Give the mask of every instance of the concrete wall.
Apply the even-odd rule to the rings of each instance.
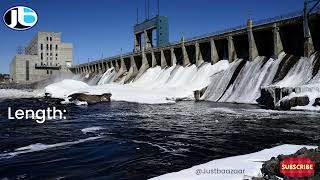
[[[61,43],[60,46],[61,47],[59,51],[60,53],[59,61],[61,64],[62,65],[67,67],[71,67],[71,66],[73,62],[73,45],[70,43]]]
[[[109,62],[118,72],[125,65],[125,70],[130,71],[132,64],[139,71],[138,76],[148,67],[152,67],[158,65],[164,68],[175,64],[185,66],[192,64],[199,66],[204,62],[212,63],[213,64],[223,59],[232,62],[237,58],[242,58],[246,60],[253,60],[258,56],[263,56],[276,58],[282,52],[298,56],[309,56],[314,52],[319,50],[320,42],[318,30],[320,30],[318,24],[320,21],[319,15],[310,17],[311,37],[308,41],[305,40],[303,32],[303,17],[295,17],[261,25],[255,26],[251,20],[247,20],[247,27],[242,28],[219,34],[200,38],[196,38],[185,42],[184,38],[180,42],[159,48],[148,49],[142,52],[136,52],[124,55],[123,58],[125,63],[117,63],[121,61],[120,56],[79,65],[73,68],[73,72],[80,73],[88,73],[87,69],[104,61]],[[94,73],[95,70],[91,68],[91,73]],[[134,56],[134,62],[131,61]],[[111,66],[106,67],[111,69]]]
[[[46,74],[43,74],[41,70],[39,70],[35,69],[35,63],[38,62],[38,56],[36,55],[17,55],[13,58],[10,69],[11,70],[10,75],[11,79],[15,82],[20,83],[28,83],[35,82],[41,80],[46,77]],[[27,80],[27,72],[26,74],[27,68],[27,60],[29,63],[29,80]]]
[[[67,67],[71,67],[72,63],[73,55],[73,45],[70,43],[61,43],[61,33],[47,32],[38,32],[33,38],[30,43],[26,46],[25,50],[26,54],[24,55],[16,55],[13,59],[10,66],[11,78],[14,82],[25,83],[33,82],[43,80],[53,75],[57,75],[62,72],[69,71]],[[26,79],[26,61],[29,61],[29,74],[30,72],[29,80]]]

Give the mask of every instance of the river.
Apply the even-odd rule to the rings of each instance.
[[[174,104],[153,105],[123,102],[114,102],[102,103],[90,106],[61,105],[53,100],[41,98],[37,99],[31,98],[29,99],[0,100],[0,179],[89,179],[146,179],[168,173],[177,171],[220,158],[251,153],[283,144],[299,144],[316,145],[320,143],[319,126],[319,113],[310,112],[278,111],[260,109],[258,105],[229,104],[225,103],[182,101]],[[7,113],[7,108],[18,109],[41,109],[54,106],[67,111],[65,120],[47,120],[43,125],[29,119],[17,120],[8,120]]]

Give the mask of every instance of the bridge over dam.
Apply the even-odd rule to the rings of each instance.
[[[281,52],[299,57],[309,57],[314,53],[320,51],[320,11],[318,9],[307,16],[302,12],[297,12],[287,15],[254,22],[249,19],[245,25],[201,36],[188,39],[182,38],[180,42],[169,43],[163,46],[157,47],[150,47],[148,40],[148,35],[145,35],[145,49],[135,43],[135,50],[132,52],[81,64],[71,67],[71,71],[76,74],[93,74],[102,73],[113,67],[117,73],[117,79],[126,75],[125,82],[128,82],[133,79],[141,76],[148,68],[158,66],[164,68],[175,65],[187,66],[194,63],[198,66],[205,62],[214,64],[220,60],[228,60],[232,62],[237,59],[242,59],[252,61],[259,56],[271,57],[276,59]],[[151,20],[160,20],[161,16],[157,16]]]

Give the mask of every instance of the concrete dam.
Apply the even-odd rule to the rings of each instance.
[[[164,71],[170,67],[177,66],[186,68],[192,66],[198,69],[207,64],[214,65],[222,61],[228,61],[230,67],[224,71],[210,75],[211,81],[201,92],[199,98],[212,101],[223,102],[256,103],[265,87],[273,87],[270,93],[274,100],[266,100],[268,106],[275,106],[281,98],[295,91],[294,88],[320,79],[319,71],[320,67],[319,53],[320,47],[320,14],[319,9],[312,12],[306,17],[306,14],[299,12],[288,15],[255,22],[249,19],[245,25],[214,33],[188,39],[182,37],[181,41],[153,47],[152,38],[148,29],[143,29],[139,32],[135,34],[135,44],[133,52],[102,59],[87,63],[77,65],[72,67],[71,71],[83,80],[95,84],[100,84],[114,82],[121,82],[125,84],[131,83],[137,81],[149,69],[160,67]],[[150,21],[159,21],[167,20],[163,17],[157,16]],[[141,35],[144,34],[144,47],[142,47]],[[289,92],[287,86],[293,87]],[[156,28],[152,26],[148,28]]]

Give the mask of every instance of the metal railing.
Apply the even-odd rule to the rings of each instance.
[[[60,69],[61,67],[61,65],[56,64],[52,65],[46,64],[35,64],[35,68],[38,69]]]

